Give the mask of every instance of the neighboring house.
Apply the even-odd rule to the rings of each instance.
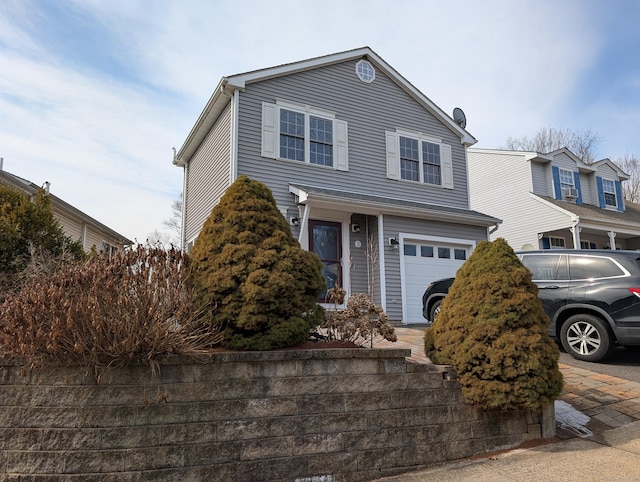
[[[428,281],[454,274],[480,240],[488,239],[488,232],[500,220],[469,209],[466,149],[477,141],[368,47],[222,78],[185,142],[174,157],[174,163],[184,169],[182,246],[191,247],[206,219],[227,188],[241,173],[265,183],[272,191],[277,204],[303,248],[319,254],[329,286],[338,284],[351,293],[372,293],[394,322],[423,322],[421,297]]]
[[[84,250],[88,252],[95,246],[97,250],[111,253],[125,245],[131,245],[133,242],[69,204],[54,195],[49,193],[50,202],[53,214],[60,224],[67,236],[74,240],[80,241]],[[0,162],[0,185],[8,186],[26,193],[30,197],[35,195],[40,188],[38,185],[2,170],[2,166]],[[45,183],[44,189],[49,192],[49,183]]]
[[[565,148],[546,154],[518,151],[477,149],[468,149],[471,203],[472,209],[485,210],[501,218],[503,222],[498,233],[493,234],[491,238],[502,237],[516,250],[565,248],[608,249],[640,249],[640,206],[623,200],[621,183],[630,177],[607,158],[590,165],[582,163],[572,152]]]

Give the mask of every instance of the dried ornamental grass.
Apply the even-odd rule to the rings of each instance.
[[[7,299],[0,308],[0,348],[4,356],[17,357],[32,366],[55,365],[87,365],[91,366],[124,365],[132,363],[154,363],[168,355],[193,355],[207,353],[222,341],[222,332],[219,326],[212,325],[197,308],[192,291],[184,277],[189,261],[187,254],[174,249],[166,250],[154,247],[139,246],[110,256],[97,256],[84,263],[78,263],[29,282],[14,296]]]

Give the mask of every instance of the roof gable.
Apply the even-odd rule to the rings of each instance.
[[[624,171],[608,158],[607,158],[594,162],[593,166],[596,170],[603,166],[607,166],[614,170],[617,174],[620,180],[627,180],[631,177],[626,173]]]
[[[383,72],[396,84],[460,138],[463,145],[470,146],[478,141],[464,129],[459,126],[453,119],[403,77],[368,46],[356,49],[337,53],[234,75],[222,78],[195,124],[180,150],[174,156],[174,164],[184,166],[196,150],[230,100],[233,92],[240,90],[253,83],[285,76],[309,70],[317,69],[334,64],[357,59],[366,59]]]
[[[570,149],[564,147],[547,154],[554,158],[555,158],[560,156],[564,154],[572,160],[576,165],[579,171],[584,172],[591,172],[596,171],[594,167],[585,163],[576,156]]]

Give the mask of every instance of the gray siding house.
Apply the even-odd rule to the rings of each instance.
[[[466,151],[476,140],[368,47],[222,78],[180,150],[174,155],[174,164],[183,168],[183,247],[191,247],[209,214],[231,183],[242,173],[265,183],[272,191],[279,208],[303,248],[316,252],[323,263],[325,277],[330,285],[338,284],[351,293],[372,293],[394,322],[424,322],[421,313],[421,296],[428,282],[455,273],[479,241],[487,239],[490,231],[500,220],[469,209]]]
[[[583,163],[569,150],[565,148],[546,154],[531,152],[471,148],[468,152],[471,202],[472,208],[490,212],[504,220],[499,232],[491,237],[503,237],[516,250],[565,248],[586,249],[640,249],[640,205],[625,202],[622,192],[622,182],[630,177],[607,158],[588,165]]]

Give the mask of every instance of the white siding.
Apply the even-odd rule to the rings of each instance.
[[[597,190],[596,186],[595,175],[591,173],[580,173],[580,178],[582,194],[582,200],[583,204],[587,204],[598,205]]]
[[[572,158],[565,153],[559,153],[558,155],[554,156],[553,160],[553,164],[559,168],[568,170],[575,171],[577,170],[576,163]]]
[[[526,230],[529,223],[521,221],[527,218],[526,207],[532,189],[530,167],[523,154],[504,153],[493,151],[481,151],[470,148],[468,152],[469,160],[470,194],[472,209],[504,220],[493,237],[504,237],[509,241],[506,232]]]
[[[531,174],[533,190],[534,193],[545,196],[553,196],[553,188],[550,164],[546,163],[534,162],[530,162],[531,168]]]
[[[517,251],[528,245],[538,248],[538,233],[551,229],[559,229],[568,225],[568,217],[533,199],[530,193],[533,185],[531,177],[535,174],[537,190],[542,190],[542,183],[547,182],[551,190],[550,176],[545,175],[546,166],[535,167],[539,164],[526,162],[524,154],[519,153],[468,149],[471,207],[475,210],[504,220],[498,230],[491,235],[492,240],[502,237]]]
[[[505,218],[499,230],[491,235],[492,241],[502,236],[514,250],[522,250],[532,246],[537,250],[539,246],[539,241],[538,234],[542,234],[561,229],[567,228],[570,224],[570,217],[551,207],[537,200],[528,195],[521,205],[522,213],[515,217]],[[571,237],[567,241],[567,248],[572,244]]]
[[[605,179],[615,180],[619,180],[618,174],[617,174],[616,170],[607,164],[603,164],[598,166],[597,170],[596,175],[601,177]]]

